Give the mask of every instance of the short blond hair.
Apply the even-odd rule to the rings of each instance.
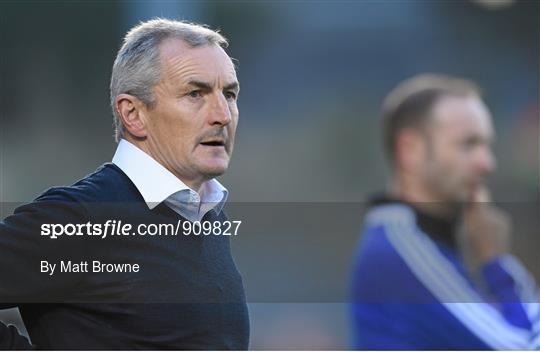
[[[392,163],[395,161],[395,149],[397,136],[403,128],[415,128],[419,129],[423,128],[430,117],[432,108],[439,99],[444,96],[481,96],[481,92],[477,85],[472,81],[461,78],[438,74],[420,74],[404,81],[398,85],[388,94],[383,103],[382,109],[383,131],[383,138],[386,151],[389,158]]]

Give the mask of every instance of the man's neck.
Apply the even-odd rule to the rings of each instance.
[[[457,217],[460,209],[459,205],[446,199],[441,198],[431,192],[425,187],[415,182],[406,182],[405,180],[397,178],[391,183],[390,195],[413,205],[417,209],[427,214],[438,218],[447,219],[451,219]]]
[[[170,172],[174,175],[182,182],[191,189],[200,194],[201,187],[205,180],[198,178],[189,178],[179,174],[178,172],[168,165],[160,160],[160,158],[156,155],[152,151],[145,142],[145,140],[136,139],[126,136],[125,139],[132,144],[144,152],[164,167]]]

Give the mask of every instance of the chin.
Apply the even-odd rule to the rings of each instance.
[[[228,167],[228,162],[224,163],[214,163],[207,165],[202,165],[199,169],[201,174],[204,174],[209,179],[219,176],[223,174],[227,171]]]

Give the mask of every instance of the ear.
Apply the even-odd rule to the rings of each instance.
[[[414,170],[419,168],[425,159],[427,154],[425,137],[417,129],[406,128],[398,133],[396,141],[396,160],[398,167],[407,172]]]
[[[146,121],[146,105],[136,97],[129,94],[119,94],[115,100],[115,107],[121,119],[125,129],[132,135],[139,138],[143,138],[147,136],[147,132],[145,123]]]

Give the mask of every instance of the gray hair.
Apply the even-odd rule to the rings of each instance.
[[[171,38],[181,39],[191,47],[197,47],[205,45],[217,45],[225,48],[229,45],[227,39],[217,32],[202,25],[180,21],[158,18],[139,23],[126,34],[122,45],[116,57],[112,70],[110,88],[110,101],[114,117],[115,137],[117,142],[124,136],[124,126],[115,105],[116,96],[125,93],[136,97],[149,107],[153,107],[155,100],[152,90],[155,85],[159,83],[161,74],[159,47],[164,40]]]

